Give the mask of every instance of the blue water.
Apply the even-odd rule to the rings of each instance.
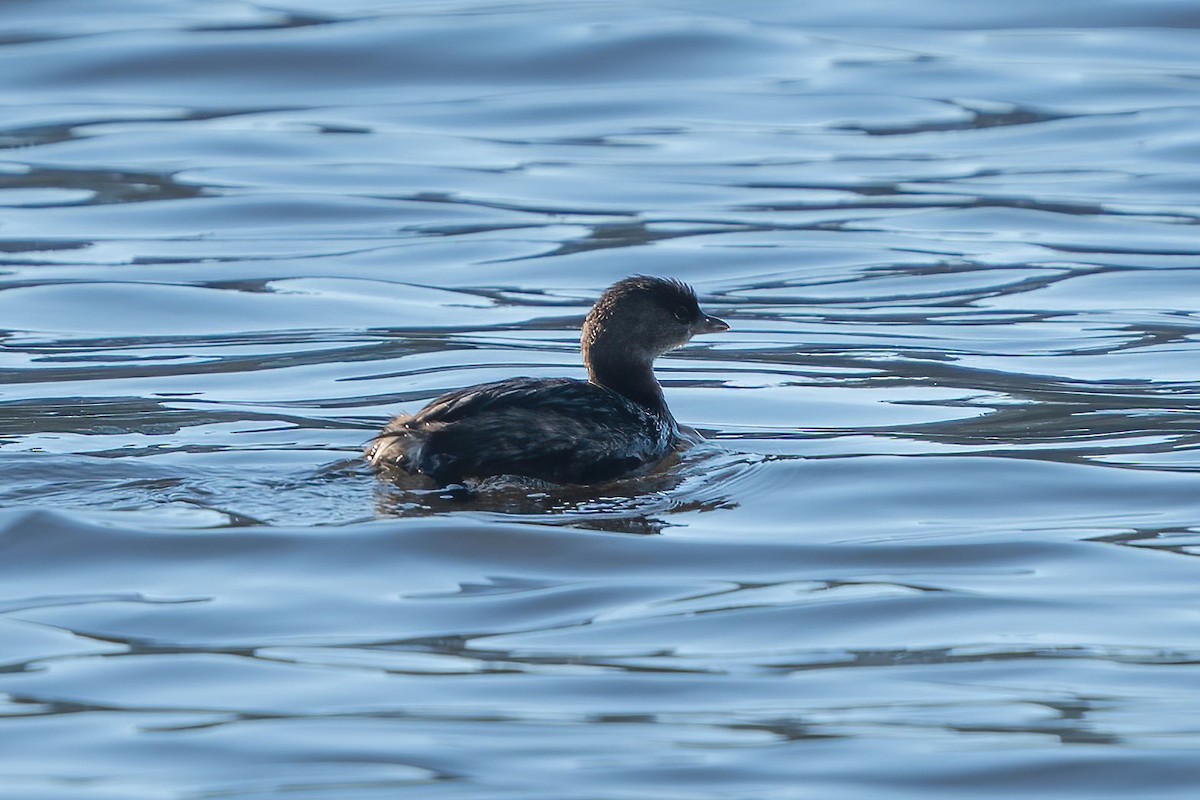
[[[16,800],[256,799],[727,800],[1195,797],[1200,775],[1200,12],[1192,1],[734,3],[698,0],[240,2],[236,0],[7,0],[0,14],[0,798]],[[673,412],[709,440],[652,475],[591,488],[497,488],[466,501],[380,482],[360,461],[361,446],[386,419],[449,389],[514,375],[581,376],[577,326],[603,287],[633,272],[673,276],[694,283],[705,307],[734,326],[658,363]]]

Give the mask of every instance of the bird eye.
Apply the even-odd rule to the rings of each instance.
[[[688,309],[684,306],[680,306],[675,309],[674,314],[675,319],[681,323],[686,323],[690,321],[691,315]]]

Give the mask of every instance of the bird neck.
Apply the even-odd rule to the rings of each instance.
[[[584,359],[588,372],[590,382],[610,389],[643,406],[657,412],[666,412],[666,406],[661,387],[655,377],[651,359],[631,359],[627,357],[614,357],[604,352],[597,353],[585,349]]]

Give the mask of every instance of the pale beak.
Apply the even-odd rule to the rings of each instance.
[[[725,321],[707,314],[702,314],[702,318],[693,326],[693,334],[700,334],[719,333],[730,330],[730,326]]]

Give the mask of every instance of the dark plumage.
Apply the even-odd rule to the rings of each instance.
[[[517,378],[465,388],[440,396],[416,414],[395,417],[373,441],[365,454],[373,465],[424,474],[443,484],[498,475],[517,475],[564,483],[591,483],[634,473],[659,461],[673,449],[679,433],[651,367],[656,356],[686,343],[694,334],[726,331],[729,325],[702,312],[691,288],[675,280],[638,276],[620,281],[607,289],[588,314],[582,329],[581,350],[590,380]]]

